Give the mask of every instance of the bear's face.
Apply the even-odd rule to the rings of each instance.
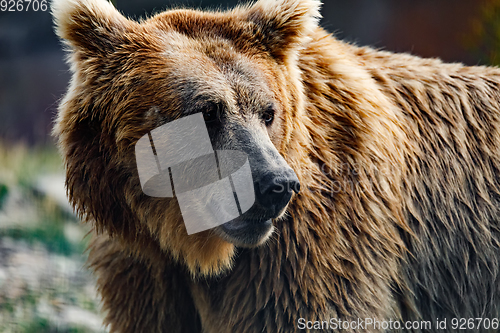
[[[155,50],[147,51],[142,62],[151,62],[151,68],[155,68],[154,76],[139,78],[143,83],[128,92],[142,107],[121,118],[116,125],[120,138],[117,144],[124,143],[127,154],[131,156],[130,144],[136,141],[136,132],[129,129],[139,124],[140,136],[171,121],[202,112],[214,151],[242,151],[248,156],[254,182],[255,202],[252,208],[236,219],[213,229],[214,233],[231,243],[241,246],[255,246],[267,239],[272,230],[271,220],[282,216],[294,190],[298,192],[299,184],[297,177],[277,150],[283,142],[284,109],[282,91],[277,87],[284,86],[283,73],[272,69],[277,65],[272,58],[238,52],[230,42],[209,37],[200,41],[177,33],[168,33],[165,45],[161,46],[159,53],[154,54]],[[146,197],[137,189],[137,198],[142,198],[141,203],[150,216],[147,220],[153,220],[157,214],[157,209],[165,208],[165,201]],[[124,84],[133,88],[133,82]],[[165,15],[162,22],[169,20]],[[128,166],[133,169],[135,162]]]
[[[58,32],[69,46],[73,78],[70,88],[61,105],[55,130],[67,166],[67,182],[70,198],[80,213],[95,222],[98,231],[102,230],[132,243],[147,240],[158,243],[163,250],[186,263],[192,272],[215,273],[229,266],[235,246],[256,246],[265,241],[272,232],[272,221],[283,216],[293,191],[298,192],[299,181],[292,168],[283,157],[294,134],[293,121],[302,108],[301,85],[296,62],[296,53],[307,41],[318,15],[318,3],[314,1],[261,1],[250,7],[240,8],[223,14],[184,10],[167,11],[140,23],[126,19],[104,0],[91,0],[68,2],[57,0],[53,6]],[[211,230],[188,236],[176,199],[149,197],[143,193],[138,176],[134,146],[140,138],[166,123],[197,113],[203,114],[213,150],[237,150],[245,153],[248,157],[255,189],[255,205],[238,218]]]

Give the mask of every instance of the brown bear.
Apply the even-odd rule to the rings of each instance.
[[[73,78],[61,103],[54,131],[65,162],[68,196],[83,220],[92,224],[94,233],[88,261],[95,272],[111,332],[201,332],[207,333],[324,331],[454,331],[462,327],[479,331],[497,331],[500,312],[500,69],[465,66],[351,45],[337,40],[318,26],[319,0],[261,0],[226,11],[169,10],[139,22],[125,18],[105,0],[53,0],[52,9],[58,34],[66,44]],[[201,111],[214,148],[244,150],[252,166],[257,208],[235,222],[188,236],[176,198],[149,197],[142,192],[133,148],[140,138],[161,125]],[[289,187],[278,196],[277,186]]]

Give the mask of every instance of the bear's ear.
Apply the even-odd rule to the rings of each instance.
[[[256,24],[259,28],[261,41],[271,52],[275,57],[279,58],[286,57],[291,51],[302,47],[310,38],[310,36],[318,25],[318,22],[321,16],[320,11],[321,4],[320,0],[260,0],[248,9],[247,15],[247,19]]]
[[[77,51],[89,52],[91,56],[104,55],[114,50],[116,46],[122,43],[124,39],[124,33],[129,29],[133,22],[127,19],[118,12],[112,4],[105,0],[53,0],[51,4],[51,9],[55,25],[56,33],[70,46],[73,51]]]

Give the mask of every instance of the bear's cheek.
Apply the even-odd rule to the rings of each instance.
[[[137,210],[139,221],[142,226],[152,235],[158,240],[163,249],[168,249],[173,238],[188,237],[176,199],[170,198],[153,198],[149,197],[142,200]]]

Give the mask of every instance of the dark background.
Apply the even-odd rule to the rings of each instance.
[[[340,0],[330,1],[326,0],[322,10],[322,26],[339,38],[361,45],[368,45],[396,52],[407,52],[426,57],[437,57],[450,62],[462,62],[469,65],[484,64],[495,64],[500,32],[499,0]],[[45,145],[53,143],[50,133],[51,125],[55,115],[57,102],[65,90],[70,77],[61,46],[53,31],[50,12],[0,12],[0,141],[9,144],[20,141],[30,145]],[[148,0],[117,0],[113,1],[120,11],[129,17],[138,18],[175,6],[225,8],[235,5],[237,1],[192,0],[188,1]]]

